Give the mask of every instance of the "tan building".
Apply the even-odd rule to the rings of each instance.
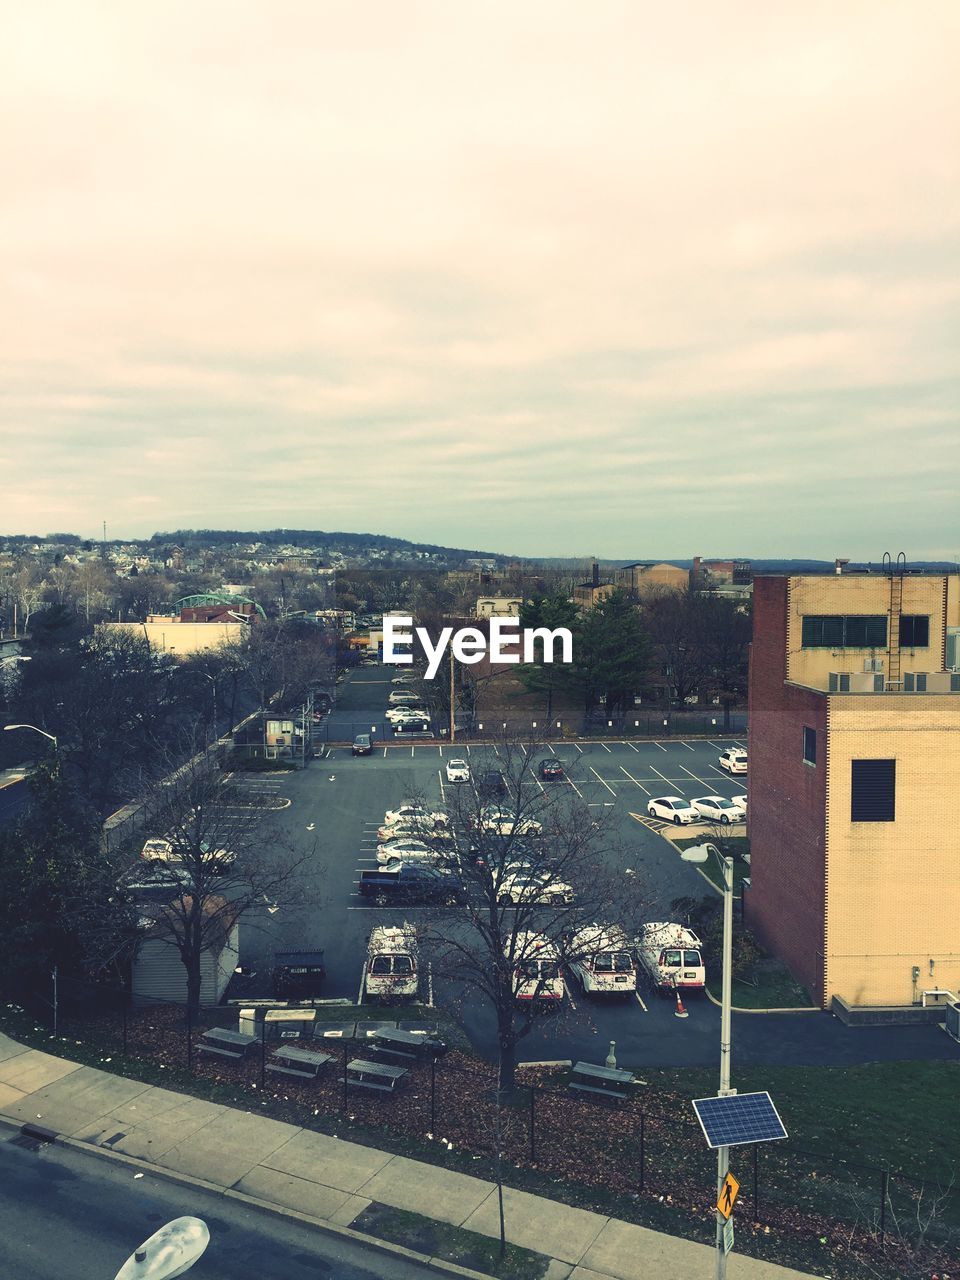
[[[476,618],[480,619],[494,617],[519,617],[523,601],[523,597],[482,597],[477,600],[475,612]]]
[[[946,999],[940,992],[960,993],[960,842],[950,816],[960,790],[960,576],[898,573],[834,576],[758,577],[754,585],[754,630],[750,678],[749,802],[752,882],[746,898],[746,918],[765,945],[782,957],[820,1005],[845,1007],[910,1006]]]
[[[249,623],[233,621],[227,622],[217,621],[201,622],[183,621],[179,618],[162,615],[150,615],[144,623],[125,622],[100,624],[99,630],[116,633],[123,631],[146,638],[152,649],[172,654],[177,657],[186,657],[197,653],[219,648],[225,644],[237,641],[245,634]]]
[[[619,568],[616,572],[616,584],[631,592],[642,595],[656,588],[679,591],[687,590],[690,583],[690,574],[688,570],[665,562],[639,562]]]

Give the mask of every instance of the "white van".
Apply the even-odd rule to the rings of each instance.
[[[364,989],[366,997],[385,1002],[404,999],[415,999],[419,990],[418,951],[415,930],[405,922],[401,927],[379,926],[372,930],[368,944]]]
[[[584,994],[630,996],[636,992],[636,971],[627,934],[617,926],[594,923],[579,930],[571,939],[569,967],[579,982]]]
[[[564,986],[557,947],[551,940],[537,933],[520,931],[515,937],[513,987],[515,999],[520,1002],[539,1001],[557,1006],[563,1000]]]
[[[637,941],[637,955],[641,965],[658,989],[669,990],[678,989],[703,990],[705,983],[705,970],[700,949],[701,941],[693,931],[676,923],[658,922],[645,924]]]

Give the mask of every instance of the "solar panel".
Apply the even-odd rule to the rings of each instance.
[[[768,1092],[759,1092],[693,1100],[693,1105],[709,1146],[713,1148],[784,1139],[787,1133]]]

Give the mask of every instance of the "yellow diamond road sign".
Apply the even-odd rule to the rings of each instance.
[[[726,1219],[730,1218],[738,1194],[740,1183],[732,1173],[727,1172],[723,1182],[716,1206],[718,1212]]]

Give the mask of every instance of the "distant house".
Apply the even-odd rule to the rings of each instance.
[[[610,596],[615,589],[615,584],[608,582],[601,582],[599,563],[594,562],[592,568],[592,576],[590,580],[576,585],[573,590],[572,599],[575,604],[582,609],[590,609],[600,601]]]
[[[519,617],[521,607],[523,603],[523,597],[482,597],[477,600],[475,614],[478,619],[494,617]]]
[[[187,998],[186,971],[171,935],[183,910],[178,905],[175,925],[165,922],[162,916],[173,907],[160,907],[153,920],[145,919],[143,935],[131,966],[131,989],[135,1001],[161,1000],[184,1004]],[[213,931],[210,947],[202,953],[200,1002],[204,1007],[219,1004],[238,962],[238,941],[239,927],[236,917],[226,913],[220,922],[222,926]],[[223,911],[225,899],[211,896],[203,904],[210,914]]]

